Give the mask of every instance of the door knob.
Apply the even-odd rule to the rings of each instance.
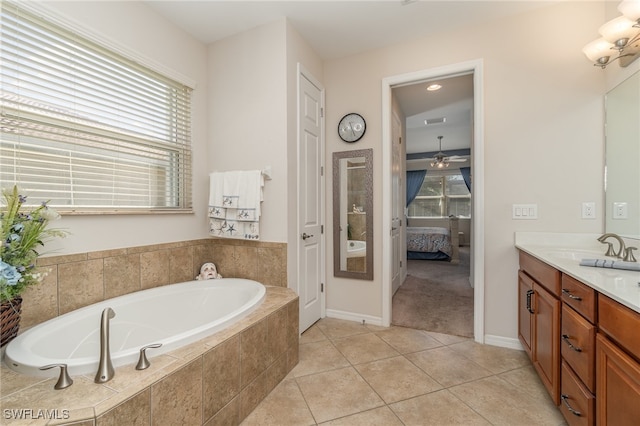
[[[312,238],[313,236],[313,234],[309,234],[303,233],[302,235],[302,239],[305,240],[309,238]]]

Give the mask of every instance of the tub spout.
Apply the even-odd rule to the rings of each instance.
[[[95,383],[104,383],[112,379],[115,374],[110,354],[109,343],[109,320],[115,317],[115,312],[110,308],[106,308],[102,313],[100,327],[100,358],[98,370],[95,377]]]

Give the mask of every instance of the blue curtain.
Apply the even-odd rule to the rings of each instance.
[[[469,167],[461,167],[460,170],[462,176],[469,191],[470,193],[471,191],[471,187],[470,172],[471,168]]]
[[[408,207],[418,194],[426,174],[426,170],[415,170],[411,171],[406,171],[406,207]]]

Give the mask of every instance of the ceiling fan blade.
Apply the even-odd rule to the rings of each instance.
[[[451,162],[465,162],[468,160],[464,158],[461,158],[450,157],[445,159],[445,160]]]

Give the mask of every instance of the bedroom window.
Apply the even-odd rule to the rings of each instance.
[[[453,174],[436,176],[427,174],[418,194],[412,203],[408,206],[408,216],[415,218],[425,218],[446,217],[452,215],[460,217],[470,217],[471,213],[471,195],[465,184],[464,180],[461,174]]]
[[[1,9],[0,84],[0,179],[3,187],[16,184],[34,200],[47,200],[62,212],[122,212],[191,211],[191,88],[134,61],[66,28],[27,10],[17,3],[4,2]]]

